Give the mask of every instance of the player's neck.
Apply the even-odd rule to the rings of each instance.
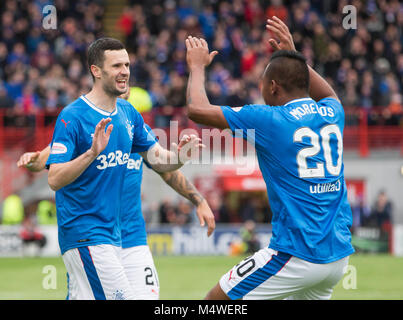
[[[117,97],[115,96],[111,96],[106,94],[105,91],[94,86],[91,91],[87,94],[85,96],[88,100],[98,108],[99,108],[108,112],[111,113],[115,110],[116,106]]]
[[[279,101],[278,105],[284,105],[289,102],[295,100],[299,99],[310,98],[308,93],[304,92],[300,92],[300,93],[293,94],[281,97],[280,99],[279,97]]]

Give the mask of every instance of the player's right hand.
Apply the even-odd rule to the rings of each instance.
[[[211,210],[206,200],[203,200],[196,208],[196,213],[199,220],[201,226],[204,226],[206,222],[207,224],[208,229],[207,231],[207,235],[210,236],[213,232],[215,229],[215,220],[214,215]]]
[[[27,152],[23,154],[17,162],[17,166],[19,167],[23,167],[27,168],[31,166],[38,160],[40,153],[40,151],[35,151],[37,152]]]
[[[270,31],[275,35],[279,42],[273,38],[269,39],[269,43],[274,50],[274,51],[283,50],[296,51],[292,36],[286,24],[282,20],[275,16],[273,16],[272,19],[267,19],[266,29]]]
[[[108,119],[103,119],[97,124],[93,137],[92,145],[90,149],[93,153],[97,157],[106,147],[109,141],[109,140],[113,127],[111,123],[105,131],[106,126],[113,120],[110,118],[106,118]]]
[[[208,43],[202,38],[198,38],[190,36],[185,40],[186,50],[187,48],[186,60],[189,68],[191,69],[195,67],[205,67],[209,65],[218,53],[218,51],[209,52]]]

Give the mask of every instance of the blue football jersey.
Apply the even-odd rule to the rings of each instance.
[[[132,153],[129,158],[123,186],[123,189],[121,205],[121,214],[120,219],[121,228],[122,248],[128,248],[141,245],[147,245],[147,238],[145,222],[142,211],[141,200],[141,187],[143,171],[143,163],[149,166],[138,153]],[[144,127],[148,130],[150,135],[155,138],[154,134],[149,126],[146,123]]]
[[[83,96],[82,96],[62,110],[57,119],[51,143],[51,151],[46,165],[71,161],[85,152],[91,147],[93,135],[96,126],[101,119],[109,117],[112,119],[113,129],[107,146],[80,176],[73,182],[56,191],[56,200],[59,244],[62,254],[69,249],[84,246],[103,244],[121,245],[121,236],[119,218],[122,189],[128,162],[131,152],[142,152],[147,150],[156,143],[144,126],[144,122],[141,116],[130,103],[122,99],[117,99],[116,109],[110,113],[98,108]]]
[[[270,204],[273,213],[272,220],[272,235],[269,246],[272,249],[284,252],[314,263],[328,263],[342,258],[354,252],[351,242],[350,228],[352,223],[352,213],[347,198],[347,190],[344,178],[343,148],[344,111],[341,104],[333,98],[326,98],[316,102],[310,98],[291,100],[283,106],[249,105],[239,108],[221,107],[224,115],[232,131],[242,135],[254,144],[260,169],[266,185]]]

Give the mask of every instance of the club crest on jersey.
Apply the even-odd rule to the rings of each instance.
[[[131,121],[127,120],[126,121],[126,127],[128,134],[130,138],[130,140],[133,140],[133,133],[134,125],[131,124]]]
[[[121,290],[116,290],[113,294],[113,299],[116,300],[125,300],[125,296],[123,291]]]

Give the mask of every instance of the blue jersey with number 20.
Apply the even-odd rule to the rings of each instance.
[[[351,242],[350,228],[352,223],[351,209],[347,199],[347,190],[344,178],[343,151],[344,112],[341,104],[336,99],[326,98],[316,102],[310,98],[291,100],[283,106],[247,105],[240,108],[221,107],[232,132],[241,129],[244,138],[255,145],[259,166],[266,184],[271,208],[273,213],[272,222],[272,235],[269,246],[272,249],[284,252],[314,263],[329,263],[340,259],[354,252]]]

